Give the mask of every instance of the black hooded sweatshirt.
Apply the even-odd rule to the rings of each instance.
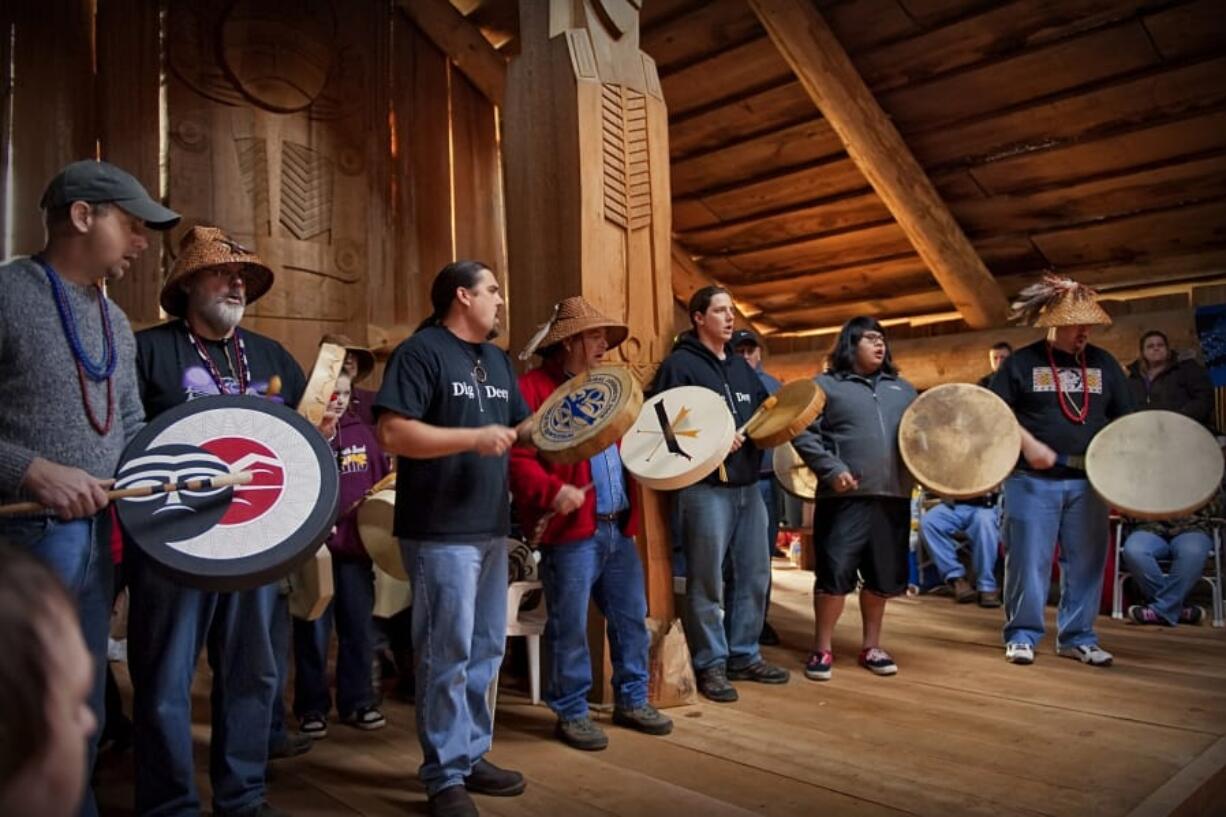
[[[721,362],[690,330],[682,334],[671,352],[661,365],[649,390],[650,397],[673,387],[688,385],[705,387],[720,394],[731,411],[737,429],[743,425],[768,395],[754,369],[727,344],[724,348],[725,356]],[[728,455],[724,462],[725,482],[718,469],[702,481],[714,485],[743,486],[756,484],[759,478],[760,451],[748,437],[740,449]]]

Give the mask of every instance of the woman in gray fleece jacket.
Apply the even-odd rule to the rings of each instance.
[[[822,417],[792,444],[821,480],[814,517],[815,585],[815,645],[804,672],[812,680],[829,680],[833,668],[832,635],[847,595],[856,589],[858,576],[863,582],[860,599],[864,636],[858,663],[879,675],[893,675],[898,669],[890,655],[880,647],[880,634],[886,600],[906,589],[912,479],[901,460],[897,441],[898,428],[904,411],[917,396],[914,386],[899,377],[890,356],[883,327],[872,317],[856,317],[843,326],[830,356],[829,369],[816,379],[828,398]]]

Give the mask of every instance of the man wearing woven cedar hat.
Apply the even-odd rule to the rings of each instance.
[[[1057,619],[1057,654],[1095,666],[1110,666],[1114,657],[1100,646],[1093,625],[1099,607],[1108,540],[1108,509],[1089,484],[1084,469],[1084,455],[1093,436],[1111,420],[1132,410],[1123,368],[1107,351],[1087,343],[1092,327],[1111,323],[1092,289],[1055,275],[1046,275],[1041,282],[1024,290],[1013,307],[1015,316],[1047,331],[1046,338],[1018,350],[1006,360],[991,381],[991,388],[1013,408],[1021,427],[1022,449],[1017,468],[1004,485],[1006,554],[1004,598],[1006,621],[1003,633],[1008,662],[1029,665],[1044,631],[1044,614],[1056,541],[1060,544],[1061,591]]]
[[[544,636],[553,657],[545,701],[558,717],[556,733],[567,744],[586,751],[606,748],[608,737],[590,718],[586,699],[592,684],[587,628],[589,601],[594,600],[606,620],[612,657],[615,704],[612,722],[650,734],[670,733],[673,723],[647,703],[649,637],[645,625],[647,610],[642,566],[632,537],[638,527],[639,507],[634,485],[623,467],[616,442],[592,458],[573,465],[550,464],[529,447],[513,448],[510,467],[511,487],[524,532],[539,532],[542,549],[542,576],[549,615]],[[604,355],[627,338],[628,328],[605,316],[579,295],[558,303],[553,316],[520,357],[527,360],[535,351],[543,364],[518,378],[521,391],[531,410],[536,411],[563,382],[602,363]]]
[[[191,683],[201,645],[206,644],[213,669],[210,768],[214,815],[278,814],[264,800],[269,724],[278,681],[270,632],[278,591],[276,583],[245,591],[218,593],[190,588],[157,570],[138,548],[129,548],[130,574],[129,664],[134,690],[136,812],[143,815],[197,814],[201,808],[194,780],[191,726]],[[270,290],[274,275],[256,254],[214,227],[195,227],[184,235],[175,264],[161,291],[160,304],[172,320],[136,334],[137,365],[145,411],[150,419],[184,402],[216,395],[241,394],[265,396],[295,407],[307,384],[297,361],[275,340],[238,327],[248,306]]]
[[[35,256],[17,258],[0,267],[0,394],[5,395],[0,413],[0,503],[36,499],[52,512],[0,521],[0,540],[27,550],[48,564],[75,597],[84,640],[94,659],[94,682],[90,702],[99,725],[88,742],[87,769],[91,769],[105,715],[104,684],[112,590],[107,495],[98,481],[113,476],[124,447],[140,428],[143,419],[134,364],[135,344],[129,322],[121,309],[107,298],[101,281],[119,279],[148,246],[145,229],[166,230],[178,223],[179,215],[152,200],[138,180],[114,165],[85,159],[68,165],[51,180],[41,200],[47,235],[45,247]],[[86,793],[81,814],[96,814],[95,798]]]

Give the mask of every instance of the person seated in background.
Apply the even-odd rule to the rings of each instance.
[[[1186,415],[1211,428],[1214,405],[1213,385],[1205,369],[1194,360],[1180,358],[1170,346],[1167,336],[1159,330],[1149,330],[1140,339],[1140,356],[1128,368],[1128,386],[1137,410],[1168,410]]]
[[[87,781],[87,742],[98,726],[90,702],[94,681],[94,663],[82,637],[74,601],[49,568],[26,551],[0,543],[0,653],[5,657],[0,663],[0,813],[9,817],[68,817],[80,808]]]
[[[1125,540],[1121,554],[1124,567],[1136,579],[1146,603],[1130,605],[1127,611],[1128,619],[1137,624],[1175,626],[1180,623],[1197,625],[1207,617],[1204,608],[1187,604],[1188,595],[1203,576],[1206,562],[1213,548],[1213,527],[1226,513],[1226,497],[1220,489],[1217,496],[1205,507],[1190,516],[1168,521],[1137,521]],[[1226,437],[1218,437],[1218,441],[1226,457]],[[1168,569],[1164,571],[1161,562],[1169,562]]]
[[[989,386],[992,378],[1004,362],[1009,358],[1013,351],[1012,345],[1004,341],[1000,341],[990,346],[989,353],[990,372],[983,377],[978,381],[978,385],[985,388]]]
[[[944,500],[926,511],[921,517],[920,526],[924,541],[943,580],[949,584],[957,604],[969,603],[977,599],[980,606],[987,608],[1001,607],[1002,601],[995,574],[1000,542],[999,492],[982,497],[956,501]],[[956,553],[959,543],[953,538],[956,533],[963,533],[969,541],[972,567],[975,574],[975,586],[967,579],[966,569],[958,559]]]

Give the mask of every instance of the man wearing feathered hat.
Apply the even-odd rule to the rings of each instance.
[[[639,506],[633,483],[623,467],[616,442],[592,458],[572,465],[551,464],[527,446],[513,448],[510,468],[512,492],[524,532],[538,532],[542,548],[542,576],[549,618],[544,635],[554,657],[544,700],[558,717],[556,733],[567,745],[584,750],[604,750],[609,739],[590,717],[586,699],[592,684],[587,628],[588,601],[594,599],[606,620],[612,657],[615,704],[612,722],[650,734],[666,734],[672,730],[672,722],[647,702],[649,637],[645,625],[647,610],[642,566],[632,538],[638,526]],[[604,315],[579,295],[559,302],[551,318],[520,356],[522,360],[539,354],[543,365],[519,377],[520,390],[533,412],[566,380],[601,364],[606,353],[627,339],[627,326]]]
[[[277,583],[241,592],[216,593],[190,588],[156,570],[137,548],[128,549],[130,584],[129,664],[134,691],[136,813],[144,814],[198,813],[200,805],[194,779],[191,728],[191,683],[201,644],[207,644],[212,667],[212,739],[210,771],[214,814],[278,814],[264,802],[270,716],[278,683],[270,630],[278,590]],[[307,383],[299,364],[278,341],[239,327],[247,307],[270,290],[275,276],[257,255],[217,228],[198,226],[185,233],[173,269],[162,289],[159,303],[172,320],[137,333],[137,365],[145,410],[149,420],[186,401],[224,394],[253,394],[278,399],[295,407]]]
[[[1057,620],[1056,653],[1095,666],[1110,666],[1114,657],[1100,646],[1093,624],[1098,611],[1108,543],[1108,509],[1089,484],[1084,469],[1084,454],[1093,436],[1110,421],[1132,410],[1124,370],[1108,352],[1087,342],[1093,327],[1112,323],[1093,290],[1069,279],[1049,274],[1022,292],[1014,306],[1014,317],[1048,331],[1044,339],[1015,351],[994,375],[990,387],[1012,407],[1021,426],[1022,448],[1017,468],[1004,484],[1006,561],[1004,594],[1006,659],[1015,664],[1030,664],[1044,632],[1044,616],[1054,550],[1060,544],[1061,591]]]

